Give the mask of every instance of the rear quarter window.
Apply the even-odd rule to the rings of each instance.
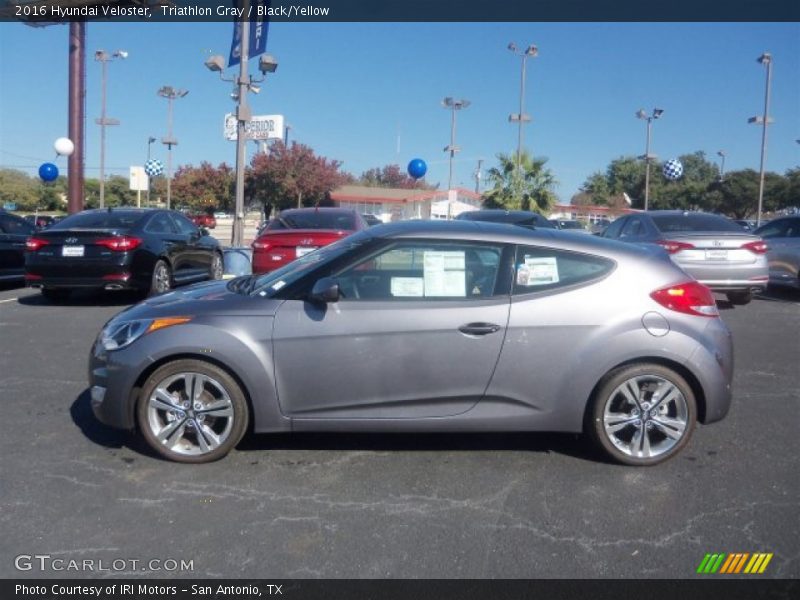
[[[516,252],[513,295],[527,294],[563,288],[586,283],[601,279],[611,272],[615,266],[615,262],[607,258],[589,254],[539,247],[519,246]]]

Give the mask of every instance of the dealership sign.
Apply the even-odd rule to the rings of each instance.
[[[284,133],[284,115],[263,115],[261,116],[254,116],[245,123],[246,140],[254,140],[283,139]],[[237,121],[234,114],[230,113],[225,115],[224,128],[224,135],[227,140],[232,141],[237,141]]]

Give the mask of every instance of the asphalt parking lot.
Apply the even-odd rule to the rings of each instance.
[[[173,464],[157,458],[129,436],[98,424],[90,412],[86,373],[87,356],[93,340],[104,321],[136,299],[129,296],[78,296],[62,307],[47,304],[36,290],[0,287],[0,396],[2,403],[0,514],[0,577],[146,576],[302,578],[306,577],[585,578],[601,577],[692,578],[705,553],[762,552],[775,553],[763,577],[800,578],[800,457],[797,434],[800,422],[800,293],[770,293],[741,308],[721,305],[723,317],[734,332],[736,351],[735,398],[727,420],[699,429],[688,446],[676,459],[654,468],[638,469],[605,463],[574,435],[342,435],[252,436],[222,462],[197,466]],[[17,570],[19,555],[46,555],[66,562],[92,560],[95,571],[42,569],[36,561],[30,570]],[[169,561],[193,561],[192,568],[171,570]],[[98,572],[98,560],[111,569]]]

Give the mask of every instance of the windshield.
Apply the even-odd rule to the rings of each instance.
[[[259,276],[255,276],[251,286],[250,294],[265,297],[272,297],[282,289],[296,281],[317,267],[335,260],[341,256],[363,245],[371,237],[364,233],[360,233],[348,237],[314,251],[299,258],[279,269]]]
[[[143,212],[119,211],[99,211],[97,212],[85,212],[72,215],[53,225],[49,230],[56,230],[77,228],[94,229],[128,229],[133,227],[147,214]]]
[[[277,219],[270,222],[267,228],[268,230],[285,229],[317,229],[340,230],[347,230],[351,231],[355,229],[355,217],[354,213],[335,211],[310,211],[281,214]]]
[[[667,215],[653,215],[652,218],[658,229],[662,232],[693,232],[716,231],[743,233],[742,227],[727,218],[719,215],[711,214],[693,213],[691,214]]]

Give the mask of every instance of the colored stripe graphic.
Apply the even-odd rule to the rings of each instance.
[[[704,557],[697,569],[697,574],[760,574],[764,573],[769,563],[774,555],[773,553],[733,553],[729,554],[725,553],[707,553]]]

